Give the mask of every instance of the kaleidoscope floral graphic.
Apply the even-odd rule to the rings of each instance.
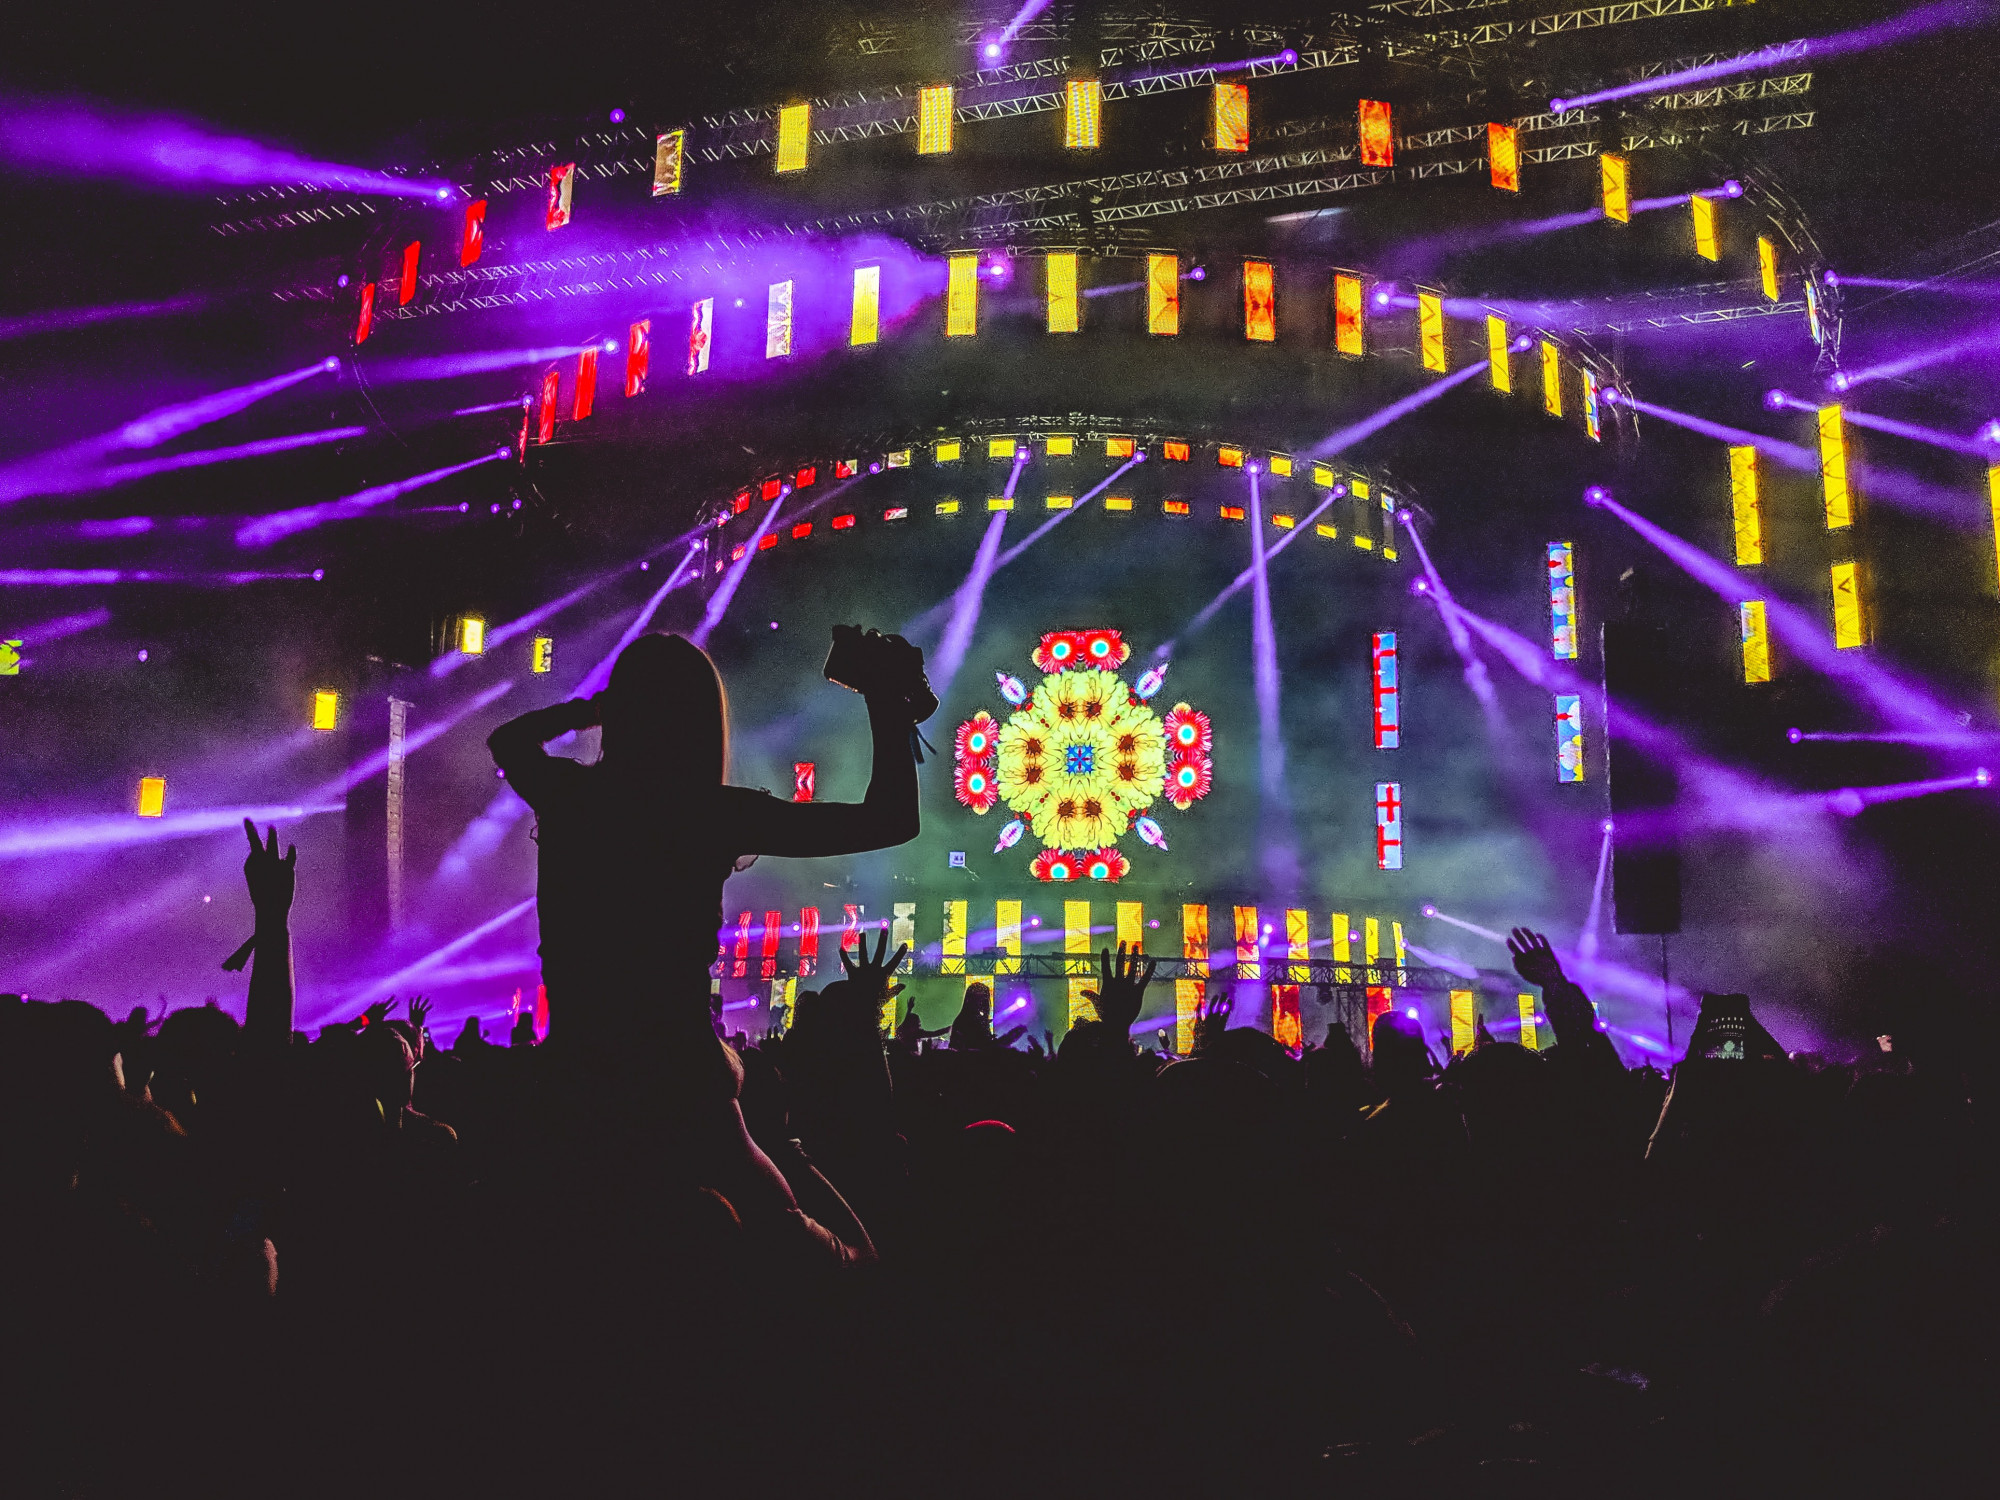
[[[1031,861],[1031,873],[1043,881],[1118,880],[1130,871],[1130,860],[1114,845],[1135,828],[1144,842],[1165,851],[1166,841],[1157,823],[1142,812],[1162,797],[1183,812],[1212,788],[1212,729],[1208,716],[1182,702],[1161,716],[1116,673],[1131,658],[1131,647],[1115,629],[1053,631],[1042,637],[1032,657],[1045,676],[1030,692],[1004,673],[997,676],[1005,697],[1020,704],[1002,724],[982,710],[956,731],[954,790],[959,801],[981,816],[1002,801],[1017,815],[996,847],[997,853],[1020,838],[1020,824],[1045,846]]]

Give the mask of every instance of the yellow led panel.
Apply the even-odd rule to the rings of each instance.
[[[1273,453],[1268,456],[1268,471],[1275,477],[1290,477],[1294,470],[1294,462],[1291,456],[1283,454]]]
[[[1831,568],[1834,627],[1834,644],[1841,649],[1859,648],[1865,644],[1865,640],[1857,564],[1853,562],[1837,562]]]
[[[1736,562],[1739,566],[1759,565],[1765,561],[1762,527],[1757,450],[1753,446],[1743,445],[1729,448],[1731,494]]]
[[[943,921],[940,952],[940,973],[946,975],[962,975],[966,973],[965,959],[968,922],[968,902],[961,900],[943,902]]]
[[[922,88],[919,93],[919,154],[943,154],[951,151],[953,142],[954,90],[950,84]]]
[[[1102,506],[1106,511],[1129,512],[1133,509],[1133,499],[1128,496],[1106,496],[1102,502]]]
[[[551,672],[553,667],[553,638],[546,636],[534,636],[531,641],[531,672],[537,675],[545,675]]]
[[[949,498],[937,502],[934,508],[934,514],[938,516],[948,516],[958,514],[961,508],[959,500],[955,498]]]
[[[331,732],[337,727],[339,696],[338,691],[323,689],[314,692],[311,716],[311,728],[316,731]]]
[[[1739,608],[1744,682],[1751,684],[1770,682],[1771,668],[1765,602],[1760,600],[1741,601]]]
[[[1817,414],[1818,444],[1826,525],[1829,530],[1843,529],[1853,523],[1852,499],[1848,479],[1847,457],[1842,408],[1836,404],[1820,408]]]
[[[1441,293],[1419,289],[1419,343],[1422,367],[1429,371],[1441,373],[1447,369],[1444,314]]]
[[[1364,351],[1363,302],[1363,281],[1358,275],[1338,271],[1334,278],[1335,346],[1339,354],[1350,357],[1361,357]]]
[[[1492,388],[1503,393],[1511,393],[1511,357],[1508,325],[1504,318],[1489,314],[1486,320],[1490,379]]]
[[[853,278],[850,333],[850,346],[872,345],[878,341],[880,328],[879,320],[881,267],[877,265],[855,267]]]
[[[1544,412],[1559,419],[1563,414],[1563,401],[1560,350],[1553,341],[1543,340],[1540,346]]]
[[[485,622],[482,617],[469,615],[460,619],[458,648],[462,655],[478,656],[483,654],[485,646]]]
[[[1216,83],[1213,90],[1213,119],[1214,147],[1219,151],[1236,153],[1247,152],[1249,145],[1249,106],[1247,85],[1240,83]]]
[[[1018,445],[1015,438],[1011,436],[1001,436],[988,438],[988,459],[1011,459],[1015,456]]]
[[[1766,300],[1774,303],[1780,300],[1780,292],[1777,244],[1767,236],[1759,236],[1757,243],[1761,292]]]
[[[973,336],[977,328],[978,275],[978,255],[970,253],[949,256],[946,334],[953,337]]]
[[[996,957],[994,970],[996,977],[1019,972],[1021,951],[1022,903],[1017,900],[996,901],[995,941]]]
[[[1045,437],[1045,452],[1048,457],[1073,455],[1075,441],[1074,434],[1050,434]]]
[[[1003,496],[1001,497],[990,497],[987,503],[987,511],[992,512],[1011,512],[1014,508],[1014,500],[1010,497]]]
[[[962,441],[957,439],[944,439],[936,442],[934,449],[934,461],[941,464],[960,460],[962,456]]]
[[[1204,986],[1202,980],[1184,978],[1175,980],[1176,1032],[1175,1051],[1184,1055],[1192,1051],[1197,1007],[1204,998]]]
[[[1312,467],[1311,482],[1316,486],[1330,489],[1335,485],[1336,481],[1335,471],[1328,465],[1315,463]]]
[[[779,115],[775,170],[780,173],[802,170],[806,167],[810,128],[811,106],[803,103],[780,108]]]
[[[1074,507],[1074,497],[1066,495],[1050,495],[1045,498],[1045,508],[1050,511],[1068,510]]]
[[[1449,992],[1452,1035],[1452,1053],[1456,1055],[1470,1052],[1474,1048],[1476,1019],[1474,991],[1468,990],[1453,990]]]
[[[1053,333],[1075,333],[1080,328],[1080,302],[1078,292],[1078,256],[1073,252],[1051,252],[1045,258],[1046,298],[1046,331]]]
[[[1069,79],[1065,91],[1065,148],[1070,149],[1094,149],[1100,145],[1102,90],[1100,81],[1095,79]]]
[[[1122,901],[1115,904],[1116,939],[1118,945],[1142,950],[1144,946],[1143,903]]]
[[[1115,458],[1132,458],[1135,453],[1135,440],[1130,437],[1108,437],[1105,441],[1105,456]]]
[[[163,816],[166,782],[163,777],[144,777],[139,782],[137,800],[137,815],[146,818],[158,818]]]
[[[1629,165],[1626,157],[1610,154],[1600,156],[1602,205],[1605,216],[1615,222],[1628,223],[1632,214],[1629,190]]]
[[[1521,1045],[1530,1050],[1539,1050],[1539,1042],[1536,1021],[1534,995],[1527,993],[1517,995],[1521,1028],[1520,1037]]]
[[[1690,201],[1696,255],[1711,262],[1719,260],[1720,251],[1716,204],[1712,198],[1696,194]]]

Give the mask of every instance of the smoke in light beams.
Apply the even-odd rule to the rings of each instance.
[[[1002,509],[991,514],[971,569],[953,597],[952,611],[930,669],[933,691],[941,703],[945,698],[969,648],[983,605],[985,590],[997,567],[1000,542],[1010,510]],[[1018,449],[1002,497],[1012,501],[1030,452],[1024,445]]]
[[[261,548],[321,525],[363,517],[397,498],[476,467],[513,457],[511,448],[502,447],[463,463],[445,466],[406,479],[371,487],[344,497],[254,518],[239,526],[234,540],[240,548]]]

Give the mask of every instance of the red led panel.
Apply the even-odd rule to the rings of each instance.
[[[838,460],[835,465],[835,479],[845,479],[855,477],[858,471],[858,460]]]
[[[1219,508],[1222,519],[1233,521],[1244,521],[1246,513],[1242,506],[1224,505]]]
[[[794,762],[794,789],[792,800],[796,803],[810,802],[814,800],[816,773],[816,762]]]
[[[1387,101],[1359,100],[1360,155],[1364,166],[1386,168],[1394,165],[1394,142],[1391,105]]]
[[[572,420],[582,420],[589,417],[593,411],[597,371],[598,351],[594,348],[580,352],[577,377],[573,398]]]
[[[1168,440],[1162,443],[1162,455],[1168,461],[1188,462],[1191,456],[1189,442],[1176,440]]]
[[[782,480],[776,477],[763,480],[760,487],[760,498],[764,501],[771,501],[778,498],[782,489]]]
[[[768,550],[777,544],[779,538],[774,534],[766,534],[758,543],[758,551]]]
[[[420,241],[411,241],[403,250],[399,287],[399,305],[406,305],[413,300],[417,289],[417,278],[421,247]]]
[[[484,224],[488,203],[483,197],[467,205],[465,212],[460,259],[461,267],[468,267],[478,262],[483,254]]]
[[[751,492],[748,488],[738,491],[732,500],[732,514],[741,514],[747,511],[751,501]]]
[[[550,232],[565,226],[571,221],[572,194],[576,167],[574,162],[550,167],[548,180],[545,226]]]
[[[856,525],[856,516],[852,514],[845,514],[833,517],[830,524],[832,529],[837,531],[851,529]]]
[[[767,980],[776,978],[776,962],[782,927],[782,912],[768,909],[764,914],[764,920],[762,932],[760,977]]]
[[[1186,500],[1174,499],[1169,499],[1163,502],[1163,512],[1168,515],[1175,516],[1186,516],[1190,514],[1190,505]]]
[[[1245,338],[1251,341],[1269,342],[1275,339],[1274,271],[1271,262],[1249,261],[1244,264],[1243,279]]]
[[[817,466],[806,466],[797,470],[795,477],[795,487],[801,489],[815,485],[817,478]]]
[[[817,907],[804,907],[801,911],[798,951],[798,972],[801,977],[809,977],[815,973],[819,954],[820,911]]]
[[[886,508],[883,513],[883,520],[888,521],[898,521],[908,519],[908,508],[904,506]]]
[[[625,394],[629,399],[644,392],[649,371],[650,355],[650,318],[631,323],[629,330],[625,382]]]
[[[793,539],[800,540],[808,538],[812,533],[815,524],[807,520],[792,527],[790,534]]]
[[[741,978],[746,976],[749,952],[750,930],[753,912],[745,911],[740,914],[738,922],[732,970],[733,977]]]
[[[375,292],[375,283],[370,282],[362,284],[355,338],[356,345],[366,342],[371,333]]]
[[[551,369],[545,373],[542,384],[537,441],[545,444],[552,440],[556,416],[556,406],[559,390],[559,370]]]
[[[746,544],[739,544],[734,547],[729,556],[729,561],[733,562],[741,560],[744,556],[746,551]]]
[[[845,904],[840,947],[841,952],[851,952],[858,948],[861,939],[859,928],[861,906],[854,904]]]

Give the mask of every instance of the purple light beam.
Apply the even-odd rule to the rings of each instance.
[[[240,830],[246,817],[259,824],[294,822],[316,815],[344,810],[344,802],[316,798],[304,803],[245,806],[187,811],[153,819],[140,819],[129,813],[117,817],[31,822],[0,827],[0,860],[12,860],[199,836],[227,829]]]
[[[401,496],[479,466],[511,458],[514,450],[503,446],[472,460],[435,469],[409,478],[369,488],[341,498],[258,517],[240,525],[234,536],[239,548],[261,548],[322,525],[362,517]]]
[[[1310,458],[1326,458],[1344,451],[1396,421],[1436,399],[1447,391],[1483,373],[1488,369],[1489,361],[1483,359],[1432,383],[1418,391],[1323,439],[1307,451]]]
[[[607,686],[612,669],[623,650],[645,632],[665,597],[691,575],[699,549],[691,545],[672,573],[641,609],[613,649],[581,680],[571,697],[588,697]],[[753,552],[747,550],[743,561],[747,561]],[[772,511],[778,507],[774,501]]]
[[[943,702],[969,648],[982,609],[985,590],[998,565],[998,555],[1005,524],[1011,512],[1004,510],[992,513],[968,575],[955,593],[952,613],[931,666],[934,694]],[[1002,496],[1011,502],[1030,453],[1024,445],[1019,447]]]

